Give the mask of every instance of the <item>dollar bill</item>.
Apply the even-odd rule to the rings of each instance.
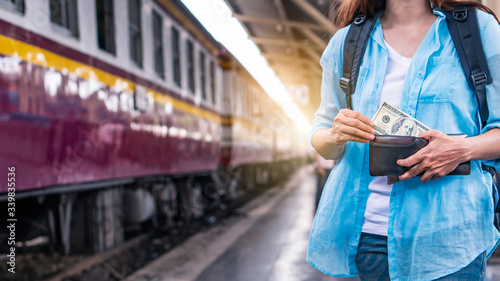
[[[431,130],[429,128],[417,120],[395,107],[386,102],[384,102],[377,111],[375,115],[372,120],[374,124],[374,130],[378,133],[382,135],[389,135],[412,136],[418,136],[421,132]]]

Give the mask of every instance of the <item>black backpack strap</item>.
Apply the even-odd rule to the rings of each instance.
[[[367,42],[375,24],[382,13],[380,12],[374,17],[368,17],[361,15],[356,17],[350,27],[345,40],[343,62],[343,76],[340,80],[340,86],[346,95],[347,107],[352,110],[352,101],[351,96],[355,91],[356,84],[362,59],[364,55]]]
[[[489,111],[487,106],[486,89],[486,85],[492,83],[492,78],[490,74],[480,35],[479,25],[477,19],[477,8],[466,6],[456,6],[452,12],[445,11],[448,26],[454,45],[456,49],[464,72],[469,84],[469,87],[475,91],[483,128],[486,124],[489,116]],[[494,205],[494,224],[496,229],[500,231],[500,206],[499,201],[500,179],[500,175],[494,167],[483,164],[482,169],[489,172],[492,176],[492,194]]]
[[[456,6],[453,11],[445,11],[448,26],[454,45],[456,49],[464,72],[469,84],[469,87],[475,91],[482,123],[483,127],[485,126],[489,116],[489,111],[487,106],[486,91],[486,85],[491,83],[492,81],[482,43],[477,17],[477,11],[474,7],[464,6]]]

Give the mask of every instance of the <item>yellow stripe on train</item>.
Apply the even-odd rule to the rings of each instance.
[[[110,87],[112,87],[118,91],[125,91],[134,92],[135,83],[131,81],[109,73],[96,68],[64,57],[39,47],[13,39],[4,35],[0,35],[0,52],[8,56],[18,57],[23,60],[47,68],[52,68],[61,72],[73,73],[82,79],[97,80]],[[216,122],[221,124],[221,117],[211,112],[192,105],[148,88],[147,92],[152,92],[155,102],[163,105],[168,103],[172,104],[173,108],[190,114]]]

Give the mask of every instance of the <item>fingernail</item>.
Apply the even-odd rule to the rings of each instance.
[[[373,126],[374,125],[373,121],[370,121],[370,126]]]
[[[374,140],[373,139],[376,137],[374,135],[370,135],[370,139]]]
[[[372,130],[372,134],[375,134],[376,132],[373,128]]]

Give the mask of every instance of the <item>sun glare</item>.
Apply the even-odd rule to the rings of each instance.
[[[186,6],[215,39],[219,41],[228,51],[232,53],[262,87],[270,97],[283,107],[285,112],[301,131],[308,132],[312,127],[299,108],[293,101],[285,87],[280,80],[269,66],[256,45],[249,39],[249,35],[237,19],[233,18],[231,10],[223,0],[181,0]]]

